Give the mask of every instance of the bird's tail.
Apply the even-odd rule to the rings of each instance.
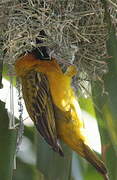
[[[89,147],[89,146],[83,143],[82,145],[85,146],[83,148],[83,152],[84,158],[94,166],[98,172],[102,174],[104,178],[104,180],[109,180],[108,173],[106,168],[104,164],[98,157]]]

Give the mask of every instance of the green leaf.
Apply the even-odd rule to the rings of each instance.
[[[41,172],[44,176],[45,177],[41,179],[44,180],[71,180],[71,168],[72,152],[66,145],[62,143],[63,153],[64,151],[64,157],[62,157],[51,149],[51,148],[42,138],[37,132],[36,140],[37,148],[37,167]]]
[[[79,101],[78,99],[81,109],[82,109],[89,113],[91,116],[95,118],[96,117],[95,112],[95,110],[93,102],[91,97],[85,98],[81,97],[80,99],[79,97]]]
[[[107,101],[103,107],[105,118],[107,122],[108,129],[112,140],[112,142],[115,148],[115,149],[117,153],[117,82],[116,84],[117,80],[117,41],[115,33],[114,27],[111,28],[110,36],[107,42],[107,45],[108,53],[111,58],[108,59],[107,58],[109,71],[106,76],[105,74],[104,80],[105,90],[106,90],[108,94]]]
[[[96,113],[99,125],[100,132],[101,134],[102,144],[103,154],[103,158],[105,159],[107,166],[109,170],[109,175],[111,180],[115,180],[117,176],[117,173],[115,168],[113,168],[117,166],[117,157],[116,159],[117,151],[117,94],[117,67],[117,41],[114,28],[113,25],[110,30],[110,34],[109,38],[107,42],[107,48],[109,56],[107,60],[108,69],[109,69],[108,73],[103,77],[102,82],[98,81],[92,83],[92,89],[94,102],[98,108],[96,108]],[[104,88],[105,93],[103,93],[102,89],[103,86]]]
[[[5,102],[4,104],[1,100],[0,102],[0,179],[3,180],[12,180],[13,169],[14,161],[14,156],[16,149],[16,130],[13,129],[13,130],[8,129],[9,123],[9,118],[7,112],[7,110],[5,108]]]

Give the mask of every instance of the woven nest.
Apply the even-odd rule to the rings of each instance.
[[[104,11],[103,6],[100,0],[86,0],[88,1],[80,0],[4,0],[0,2],[0,20],[2,23],[2,37],[1,42],[3,50],[7,49],[7,53],[5,55],[5,63],[13,64],[16,59],[23,53],[31,50],[36,45],[35,40],[41,30],[43,29],[47,35],[43,43],[48,46],[50,50],[50,54],[57,58],[58,62],[62,63],[64,66],[68,66],[70,64],[74,64],[78,66],[79,74],[78,78],[82,81],[83,80],[94,80],[103,76],[103,74],[107,72],[107,67],[105,61],[106,56],[107,58],[106,42],[108,35],[107,25],[104,21]],[[115,12],[117,8],[111,3],[109,1],[110,8],[110,12],[114,22],[116,24]],[[4,21],[2,20],[4,17]]]
[[[112,21],[112,22],[115,26],[116,32],[116,36],[117,34],[117,1],[115,0],[111,1],[113,0],[108,0],[108,2],[109,10]]]

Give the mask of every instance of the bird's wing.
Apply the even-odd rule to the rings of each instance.
[[[53,150],[57,152],[61,155],[63,155],[63,153],[60,145],[58,141],[57,136],[55,121],[55,117],[54,112],[52,99],[50,91],[49,84],[47,77],[42,73],[36,72],[35,70],[31,70],[30,72],[26,74],[24,78],[22,78],[22,88],[23,96],[26,106],[28,112],[36,127],[40,133],[44,138],[48,144],[52,146]]]

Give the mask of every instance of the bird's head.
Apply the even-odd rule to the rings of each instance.
[[[47,36],[44,30],[41,30],[37,38],[36,39],[36,46],[38,47],[34,47],[31,52],[35,57],[36,59],[43,60],[47,60],[45,61],[50,60],[51,60],[51,58],[48,51],[48,47],[44,45],[44,41]]]

